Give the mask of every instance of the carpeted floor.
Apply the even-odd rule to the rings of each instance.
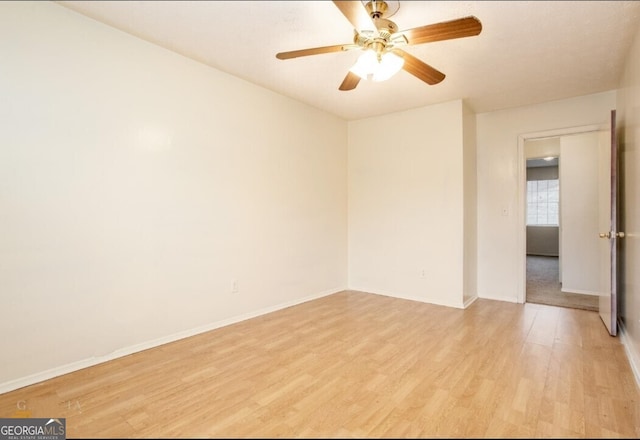
[[[526,302],[597,311],[598,311],[598,296],[562,292],[559,277],[559,264],[558,257],[536,256],[527,255],[527,261]]]

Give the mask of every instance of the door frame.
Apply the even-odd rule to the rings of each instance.
[[[548,130],[523,134],[518,136],[517,155],[517,169],[518,181],[517,196],[516,200],[517,204],[517,222],[518,226],[517,230],[518,266],[518,270],[517,303],[526,303],[526,187],[526,160],[524,148],[525,141],[529,140],[546,138],[606,130],[608,121],[601,124],[596,124],[555,129]]]

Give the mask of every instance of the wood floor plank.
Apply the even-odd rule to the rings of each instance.
[[[0,395],[0,417],[66,417],[68,438],[414,438],[418,437],[495,438],[579,438],[640,437],[640,393],[619,338],[609,336],[596,312],[533,304],[516,304],[480,299],[464,310],[354,291],[345,291],[148,350]]]

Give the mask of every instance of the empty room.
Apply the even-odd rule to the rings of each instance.
[[[0,13],[0,437],[17,439],[45,433],[47,438],[640,438],[640,19],[640,1],[2,1]],[[551,262],[546,281],[531,276],[532,259]]]

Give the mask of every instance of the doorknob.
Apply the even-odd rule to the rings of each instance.
[[[599,237],[602,238],[613,238],[611,237],[618,238],[623,238],[625,237],[625,233],[623,232],[607,232],[605,233],[599,233]]]

